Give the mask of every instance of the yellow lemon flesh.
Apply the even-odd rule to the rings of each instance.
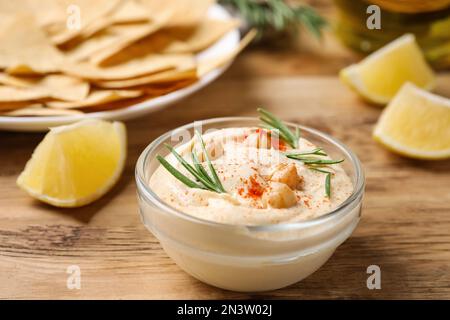
[[[433,72],[425,60],[423,55],[412,34],[406,34],[373,53],[357,64],[352,65],[340,71],[340,77],[343,82],[348,85],[364,98],[371,102],[384,105],[388,103],[402,86],[405,82],[411,82],[424,89],[429,90],[433,88],[435,77]]]
[[[423,159],[444,159],[450,157],[450,99],[445,98],[432,94],[417,87],[411,84],[406,83],[383,112],[374,130],[374,138],[383,145],[395,152],[409,157]]]
[[[118,180],[124,167],[126,155],[126,130],[123,123],[90,119],[69,125],[52,128],[35,150],[31,158],[26,165],[24,170],[17,179],[17,185],[35,198],[58,207],[76,207],[88,204],[105,194]]]

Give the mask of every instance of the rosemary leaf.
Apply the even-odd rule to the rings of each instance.
[[[310,151],[299,153],[288,153],[287,156],[291,155],[296,156],[312,155],[327,156],[327,155],[323,150],[322,148],[317,148],[315,149]]]
[[[193,166],[191,165],[180,155],[178,153],[173,147],[167,144],[164,144],[189,173],[191,174],[198,180],[208,189],[212,191],[221,192],[217,187],[204,176],[200,173],[202,172],[197,172]]]
[[[200,162],[197,156],[194,152],[191,151],[192,165],[185,160],[171,145],[165,144],[166,148],[174,155],[176,159],[190,174],[196,178],[196,183],[187,177],[175,168],[167,161],[159,155],[157,157],[158,161],[176,178],[189,187],[203,189],[220,193],[226,193],[226,192],[218,177],[216,172],[208,156],[204,142],[199,132],[195,131],[200,140],[202,148],[210,170],[211,175],[208,173]]]
[[[321,32],[322,30],[327,24],[326,20],[319,15],[310,7],[303,6],[296,9],[295,12],[296,18],[300,21],[302,25],[306,27],[316,38],[320,39],[322,35]]]
[[[220,192],[226,192],[216,172],[214,167],[211,162],[204,142],[202,137],[200,133],[196,130],[195,132],[197,136],[200,141],[203,152],[212,177],[212,180]]]
[[[187,186],[191,188],[195,188],[204,189],[204,188],[187,177],[175,168],[166,160],[161,156],[159,155],[158,154],[157,159],[161,164],[163,166],[176,178]]]
[[[280,133],[287,137],[290,143],[294,144],[295,136],[284,123],[268,111],[262,108],[258,108],[258,112],[263,115],[260,118],[260,120],[268,125],[277,129],[281,132]]]
[[[298,141],[300,138],[300,130],[298,126],[296,126],[295,128],[296,132],[295,130],[295,136],[297,139],[297,148],[298,146]]]
[[[270,131],[274,134],[278,135],[278,137],[279,137],[285,141],[288,141],[289,139],[289,137],[288,137],[281,132],[276,128],[270,125],[263,123],[259,125],[261,126],[261,127]],[[262,122],[261,118],[260,119]]]
[[[206,179],[212,183],[213,183],[212,179],[211,178],[208,174],[206,170],[205,170],[203,166],[200,162],[197,156],[193,151],[191,154],[192,158],[192,161],[196,169],[204,175]]]
[[[294,133],[279,119],[274,115],[268,111],[262,108],[258,108],[257,111],[261,114],[260,119],[265,125],[270,126],[272,130],[277,129],[280,137],[284,140],[293,148],[298,148],[298,141],[300,136],[300,132],[298,128],[296,128],[296,132]]]
[[[297,154],[286,154],[287,157],[291,159],[297,160],[302,162],[306,165],[325,165],[336,164],[340,163],[344,161],[344,159],[335,160],[329,159],[319,159],[311,157],[309,157]]]
[[[326,194],[329,199],[331,196],[331,173],[329,173],[326,175],[325,186]]]
[[[308,165],[325,165],[336,164],[340,163],[344,161],[344,159],[337,160],[325,159],[308,159],[306,160],[298,159]]]
[[[329,174],[333,174],[332,172],[317,168],[313,167],[309,167],[310,170],[315,171],[322,173]]]

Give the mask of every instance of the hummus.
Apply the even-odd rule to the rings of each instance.
[[[149,185],[161,200],[181,211],[196,217],[216,222],[240,225],[262,225],[295,222],[314,218],[332,211],[351,195],[353,188],[352,182],[342,167],[338,164],[327,165],[326,170],[332,172],[330,197],[325,193],[326,174],[311,170],[303,162],[285,157],[286,152],[305,152],[313,150],[319,147],[301,137],[297,149],[293,149],[282,140],[279,140],[267,131],[259,128],[226,128],[202,135],[209,155],[226,193],[222,193],[189,187],[179,181],[161,165],[150,178]],[[192,152],[196,153],[201,161],[205,160],[198,140],[194,139],[176,148],[177,152],[190,162]],[[166,160],[188,177],[194,179],[173,156],[169,155]],[[203,165],[207,171],[206,161]]]

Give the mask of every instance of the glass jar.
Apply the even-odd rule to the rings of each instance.
[[[357,51],[367,54],[376,50],[398,37],[406,33],[413,33],[422,49],[428,61],[436,68],[443,68],[450,67],[450,0],[436,0],[432,1],[412,0],[405,1],[391,0],[335,0],[338,10],[337,20],[335,26],[335,31],[339,39],[347,46]],[[367,19],[373,13],[367,13],[367,7],[372,4],[379,5],[381,13],[380,17],[381,29],[369,29],[366,24]]]

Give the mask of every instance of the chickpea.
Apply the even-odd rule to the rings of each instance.
[[[269,188],[263,193],[262,199],[264,204],[274,208],[288,208],[294,206],[297,202],[296,196],[292,189],[289,188],[286,184],[277,182],[269,182]]]
[[[288,164],[280,164],[270,178],[271,181],[276,182],[283,183],[290,187],[293,190],[297,189],[301,189],[303,185],[303,177],[298,175],[297,170],[295,164],[292,163]]]

